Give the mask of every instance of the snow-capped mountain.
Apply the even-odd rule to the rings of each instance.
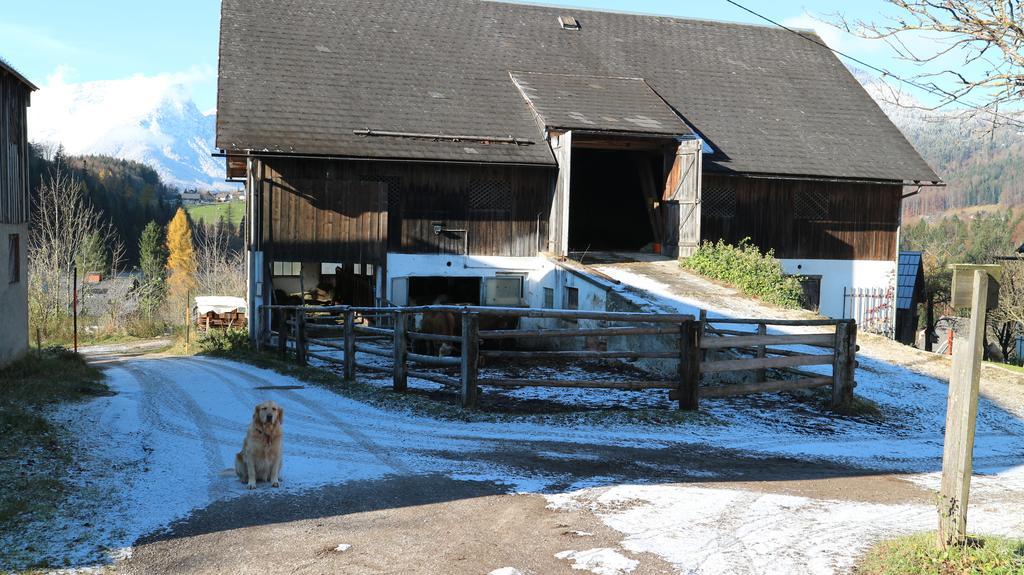
[[[35,142],[61,143],[69,154],[102,154],[144,163],[155,169],[166,183],[181,188],[198,188],[202,190],[237,189],[236,185],[224,183],[225,171],[224,161],[214,157],[215,113],[201,113],[178,78],[170,75],[133,77],[128,79],[67,84],[57,74],[33,96],[29,114],[30,139]]]

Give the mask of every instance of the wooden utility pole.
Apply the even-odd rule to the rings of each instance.
[[[994,286],[998,286],[999,266],[977,266],[957,265],[954,272],[953,287],[953,307],[965,307],[969,301],[971,313],[967,338],[956,338],[949,389],[939,507],[938,543],[940,548],[963,544],[966,540],[966,519],[968,506],[979,389],[980,370],[986,311],[990,304],[989,291]]]

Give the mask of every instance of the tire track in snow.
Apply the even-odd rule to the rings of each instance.
[[[301,404],[307,409],[318,414],[374,457],[382,464],[396,473],[403,475],[413,474],[413,470],[404,464],[400,459],[389,454],[367,436],[353,426],[343,421],[333,413],[318,403],[301,396],[296,390],[286,390],[275,389],[267,390],[287,399]],[[216,367],[236,374],[243,378],[256,381],[265,386],[274,386],[274,383],[258,375],[218,363]],[[207,361],[199,360],[195,363],[210,365]],[[208,368],[211,373],[216,373],[212,365]]]
[[[171,379],[142,368],[133,362],[125,362],[121,364],[140,385],[143,395],[143,401],[140,406],[144,419],[155,427],[177,434],[178,430],[165,419],[167,413],[176,414],[183,412],[199,432],[198,438],[211,479],[207,484],[208,497],[215,500],[228,495],[229,489],[226,483],[218,480],[220,473],[226,466],[221,454],[220,447],[221,442],[216,436],[212,422],[200,405],[176,383]]]

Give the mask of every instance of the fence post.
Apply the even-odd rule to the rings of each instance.
[[[406,333],[407,323],[406,319],[408,315],[403,311],[399,310],[394,312],[393,343],[394,347],[393,352],[393,387],[394,391],[405,391],[407,388],[407,374],[408,370],[407,359],[408,354]]]
[[[855,354],[856,322],[851,320],[839,322],[836,326],[833,369],[832,409],[836,410],[849,406],[853,398],[853,390],[855,383]]]
[[[308,342],[306,340],[306,318],[304,309],[300,309],[296,315],[296,360],[298,364],[303,366],[307,365],[307,354],[306,356]]]
[[[278,325],[278,339],[277,344],[279,357],[283,360],[286,358],[287,352],[288,326],[287,321],[288,315],[287,310],[281,309],[277,309]]]
[[[700,331],[704,323],[691,320],[680,323],[679,350],[680,354],[678,372],[679,370],[679,386],[678,390],[679,406],[680,410],[697,410],[699,406],[698,387],[700,375]]]
[[[343,346],[344,362],[343,367],[345,380],[351,382],[355,380],[355,374],[356,362],[354,322],[354,311],[347,308],[344,311],[344,341]]]
[[[758,383],[766,380],[766,370],[762,368],[755,371],[755,378]],[[757,347],[756,358],[766,358],[766,345],[759,345]],[[767,325],[764,323],[757,323],[757,335],[763,336],[767,334]]]
[[[475,313],[463,312],[462,317],[461,392],[462,407],[471,408],[476,405],[477,397],[479,342],[478,332],[479,328],[479,315]]]

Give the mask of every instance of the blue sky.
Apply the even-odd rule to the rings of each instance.
[[[37,84],[44,85],[57,71],[65,82],[124,79],[134,76],[169,76],[186,85],[201,111],[215,106],[219,15],[219,0],[176,0],[172,3],[131,0],[45,0],[32,2],[12,2],[4,7],[4,17],[0,24],[0,55]],[[884,44],[857,39],[815,21],[812,16],[826,17],[840,11],[848,18],[875,20],[888,10],[883,0],[817,0],[813,2],[788,0],[741,0],[742,4],[786,24],[817,29],[833,48],[845,51],[874,64],[908,76],[916,71],[912,66],[895,60]],[[763,22],[723,0],[560,0],[549,4],[753,23]]]

